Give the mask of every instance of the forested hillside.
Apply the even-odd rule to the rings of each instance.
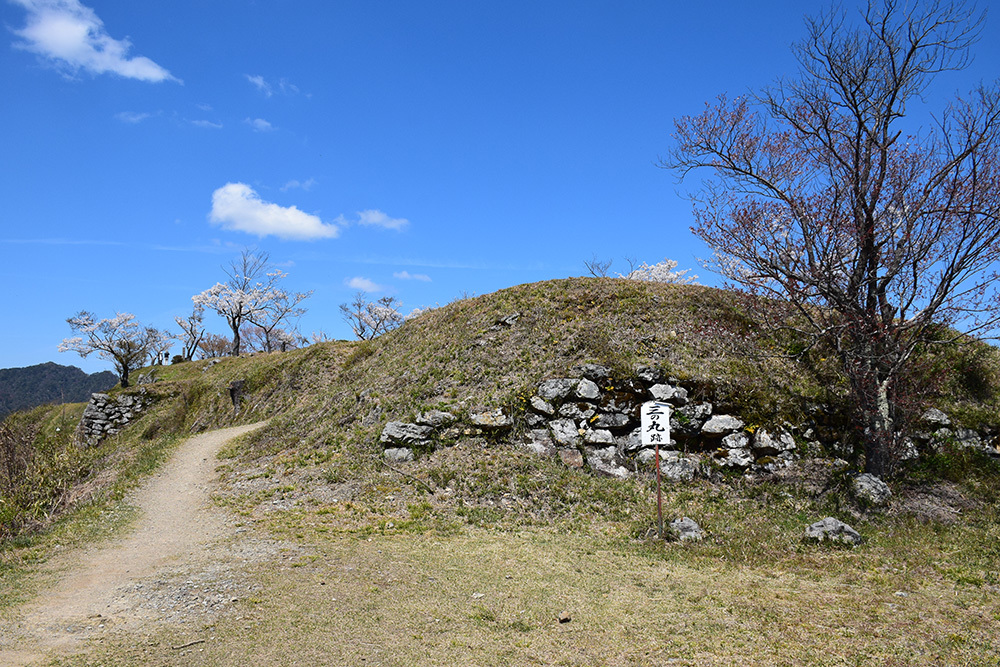
[[[87,401],[91,393],[107,391],[117,383],[117,377],[109,371],[89,374],[74,366],[65,366],[50,362],[21,368],[0,369],[0,419],[13,412],[49,403],[69,403]]]

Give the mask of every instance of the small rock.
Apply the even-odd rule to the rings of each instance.
[[[699,465],[690,459],[682,457],[661,462],[661,477],[666,480],[674,482],[688,482],[693,480],[698,471]]]
[[[415,457],[412,450],[404,447],[398,448],[386,448],[384,451],[384,456],[387,461],[394,462],[406,462],[413,461]]]
[[[874,506],[883,506],[888,502],[892,495],[891,490],[887,484],[878,477],[867,473],[864,473],[854,478],[852,485],[855,496],[862,501]]]
[[[756,431],[753,441],[752,448],[758,456],[772,456],[787,452],[793,451],[796,447],[794,437],[786,431],[782,431],[773,437],[766,429],[761,428]]]
[[[805,528],[805,534],[806,538],[816,540],[820,542],[828,540],[834,542],[839,542],[853,546],[859,544],[862,540],[861,536],[855,529],[833,517],[828,517]]]
[[[555,414],[555,409],[553,405],[541,397],[539,396],[533,396],[530,400],[530,407],[535,411],[541,414],[551,416]]]
[[[458,420],[452,413],[436,410],[432,410],[423,413],[419,413],[416,418],[416,423],[419,425],[434,427],[448,426]]]
[[[600,396],[600,390],[597,384],[589,379],[584,379],[579,381],[575,391],[577,397],[584,400],[597,400]]]
[[[702,435],[709,437],[721,437],[727,434],[738,431],[744,428],[744,422],[736,417],[729,415],[714,415],[703,425],[701,431]]]
[[[558,419],[549,422],[549,427],[554,441],[559,445],[572,446],[576,446],[580,444],[582,440],[578,429],[575,423],[569,419]]]
[[[559,407],[558,414],[563,417],[580,420],[588,420],[596,414],[594,407],[588,403],[568,402]]]
[[[626,427],[632,422],[631,418],[627,415],[619,413],[611,413],[607,414],[600,414],[593,425],[601,429],[621,429]]]
[[[588,429],[584,434],[584,442],[588,444],[614,444],[615,441],[613,436],[610,431],[601,429],[592,430]]]
[[[753,464],[755,460],[753,454],[749,449],[741,448],[732,448],[727,450],[723,449],[717,451],[715,457],[719,464],[724,467],[731,467],[744,469]]]
[[[559,456],[563,463],[568,467],[578,469],[582,469],[584,466],[584,460],[582,454],[576,449],[561,448],[558,451]]]
[[[539,386],[538,396],[548,401],[561,401],[567,397],[573,390],[580,381],[576,379],[554,379],[543,381]]]
[[[379,440],[384,444],[409,445],[425,445],[434,431],[431,427],[409,423],[392,421],[387,423],[382,432]]]
[[[635,374],[636,377],[643,382],[651,385],[660,383],[664,380],[664,375],[662,371],[656,368],[649,366],[641,366],[636,369]]]
[[[501,409],[496,409],[491,411],[469,414],[469,420],[472,425],[479,428],[494,430],[507,429],[513,427],[513,420],[511,416],[505,415]]]
[[[558,616],[558,623],[563,624],[571,622],[572,618],[568,611],[562,611]]]
[[[659,401],[671,402],[677,405],[683,405],[687,403],[688,397],[688,393],[686,389],[666,384],[656,384],[650,387],[649,392],[653,399]]]
[[[579,375],[590,381],[597,382],[605,382],[611,375],[611,369],[605,366],[594,364],[583,364],[583,365],[572,367],[571,372],[575,375]]]
[[[934,408],[930,408],[921,415],[921,421],[933,427],[946,427],[951,425],[950,418],[941,410]]]
[[[688,517],[673,520],[670,524],[670,530],[675,538],[681,541],[701,541],[705,536],[705,532],[694,520]]]

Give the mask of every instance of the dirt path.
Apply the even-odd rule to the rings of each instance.
[[[215,431],[192,437],[182,443],[170,461],[131,495],[130,502],[142,510],[138,525],[126,536],[110,544],[84,552],[52,591],[42,593],[36,601],[28,606],[16,628],[2,632],[8,640],[17,636],[15,647],[0,645],[0,665],[27,665],[58,652],[72,651],[95,632],[111,625],[121,628],[147,621],[154,615],[141,604],[142,586],[135,584],[165,569],[199,557],[207,545],[233,534],[225,512],[210,505],[210,490],[216,475],[216,455],[225,442],[263,425],[254,424]]]

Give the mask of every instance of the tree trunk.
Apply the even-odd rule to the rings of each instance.
[[[884,479],[891,471],[892,462],[891,453],[894,449],[893,444],[896,438],[895,425],[891,412],[891,406],[889,396],[889,379],[878,381],[874,394],[874,405],[870,407],[868,411],[870,415],[869,424],[865,434],[865,472]]]

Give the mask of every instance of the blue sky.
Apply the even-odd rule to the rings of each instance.
[[[142,323],[177,331],[173,317],[191,312],[191,297],[224,278],[222,268],[246,247],[262,249],[287,273],[286,288],[314,292],[300,330],[351,338],[337,311],[361,287],[402,300],[404,312],[527,282],[585,274],[583,262],[595,255],[624,270],[626,256],[653,263],[668,257],[696,270],[705,285],[716,280],[696,262],[710,253],[690,234],[691,208],[673,174],[654,166],[669,149],[673,117],[697,112],[719,93],[740,94],[797,70],[788,45],[804,35],[802,18],[827,6],[819,0],[682,2],[499,1],[371,2],[211,0],[0,0],[0,81],[5,92],[0,108],[1,269],[8,297],[0,341],[0,369],[53,361],[95,371],[111,367],[107,362],[55,350],[70,331],[64,320],[83,308],[106,318],[118,311],[134,312]],[[928,101],[1000,74],[996,15],[988,20],[971,69],[941,79]],[[208,314],[209,330],[226,334],[224,322]]]

